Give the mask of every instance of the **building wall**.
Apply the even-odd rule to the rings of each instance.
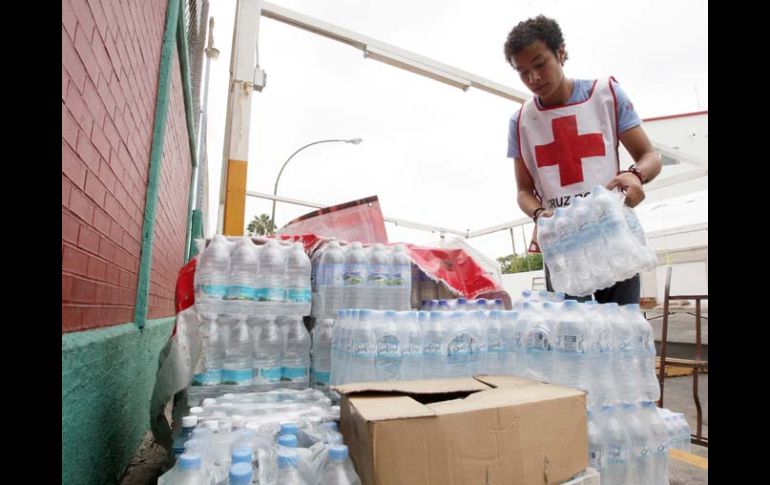
[[[62,484],[115,484],[149,427],[149,402],[154,384],[159,352],[171,334],[174,318],[174,287],[178,269],[183,265],[189,190],[192,169],[178,53],[174,50],[153,243],[148,320],[141,331],[133,324],[150,160],[167,5],[167,0],[117,2],[106,0],[62,0]]]

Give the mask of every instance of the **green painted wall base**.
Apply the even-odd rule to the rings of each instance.
[[[141,333],[135,324],[131,323],[95,330],[70,333],[62,335],[62,484],[116,484],[119,476],[136,450],[149,427],[149,404],[155,380],[159,353],[170,336],[175,317],[147,321]]]

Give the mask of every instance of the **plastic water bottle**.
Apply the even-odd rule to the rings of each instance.
[[[590,341],[588,337],[588,328],[582,314],[578,310],[578,303],[574,300],[565,300],[557,312],[558,317],[556,321],[555,333],[556,348],[554,364],[554,376],[557,383],[570,387],[588,391],[590,377],[588,353],[590,346]]]
[[[601,305],[605,310],[605,319],[609,322],[613,341],[614,358],[612,364],[615,386],[620,400],[624,402],[636,402],[639,398],[639,378],[634,367],[633,338],[633,325],[626,320],[617,303],[609,303]]]
[[[252,382],[252,357],[251,353],[252,347],[250,330],[247,323],[247,315],[237,315],[234,327],[229,330],[228,335],[228,339],[225,351],[225,358],[222,376],[222,383],[240,385],[250,385]]]
[[[622,213],[622,203],[618,195],[610,192],[600,186],[592,188],[591,201],[592,216],[598,223],[598,232],[602,238],[602,243],[605,249],[604,257],[612,271],[612,281],[622,281],[633,275],[636,271],[634,267],[636,262],[627,237],[622,229],[625,224]]]
[[[470,365],[468,370],[471,377],[482,372],[487,363],[488,343],[486,324],[487,316],[488,312],[479,310],[468,312],[457,312],[462,315],[468,327],[470,358]]]
[[[406,248],[403,244],[399,244],[394,247],[392,255],[392,284],[395,304],[394,309],[403,311],[407,311],[411,309],[412,282],[412,272],[411,261]]]
[[[594,416],[594,412],[589,408],[587,411],[587,425],[589,448],[589,466],[600,472],[601,477],[605,473],[604,466],[605,466],[603,441],[601,431],[596,423]]]
[[[278,315],[283,313],[283,305],[285,301],[285,284],[284,275],[285,269],[284,256],[280,244],[276,241],[271,239],[262,247],[259,262],[258,283],[259,281],[258,299],[264,312],[269,314]]]
[[[360,480],[348,459],[348,448],[344,444],[330,446],[328,453],[328,460],[326,465],[323,470],[319,483],[326,485],[360,485]]]
[[[224,343],[217,320],[216,314],[205,313],[201,314],[202,322],[200,328],[201,337],[203,342],[203,360],[204,371],[194,376],[193,381],[194,385],[200,385],[204,386],[221,384],[222,380],[222,373],[224,357]]]
[[[310,274],[311,270],[310,261],[301,242],[295,242],[290,248],[286,256],[286,313],[296,315],[309,315],[311,307]]]
[[[658,381],[655,374],[655,358],[656,352],[652,327],[642,314],[638,304],[629,304],[620,308],[633,328],[633,339],[635,354],[634,364],[635,368],[635,372],[639,379],[640,387],[640,396],[641,400],[652,401],[657,401],[660,396],[660,389]]]
[[[195,416],[184,416],[182,419],[182,427],[180,432],[173,442],[172,451],[175,459],[184,452],[184,443],[192,438],[192,432],[196,426],[199,419]]]
[[[258,284],[257,279],[259,263],[259,253],[257,247],[251,240],[250,236],[244,236],[236,244],[230,260],[228,286],[226,296],[228,312],[249,314],[254,312],[257,299]]]
[[[422,379],[439,379],[448,376],[447,361],[447,349],[449,324],[446,312],[432,311],[425,322],[422,337],[422,353],[423,357],[422,374]]]
[[[391,264],[391,259],[389,254],[384,245],[375,242],[368,256],[367,289],[368,295],[368,300],[371,304],[370,308],[382,310],[395,308],[395,304],[390,298],[390,293],[388,284]]]
[[[669,458],[670,442],[668,433],[664,422],[658,414],[656,404],[650,401],[644,401],[640,403],[641,410],[640,418],[650,430],[654,442],[652,456],[652,477],[649,483],[656,485],[664,485],[669,483]],[[689,444],[689,431],[687,438]]]
[[[613,485],[620,485],[632,483],[630,475],[629,448],[629,437],[623,424],[618,418],[617,413],[617,408],[614,406],[602,406],[598,415],[600,419],[597,421],[602,433],[602,439],[605,444],[606,454],[606,460],[605,473],[601,478],[602,484]]]
[[[346,313],[345,309],[337,311],[337,318],[332,326],[331,351],[330,384],[336,385],[341,383],[339,379],[341,369],[340,365],[344,356],[344,340],[345,328],[347,324]]]
[[[253,349],[252,358],[253,376],[254,384],[258,385],[263,391],[279,387],[282,375],[282,360],[284,341],[281,330],[274,316],[267,315],[254,318],[254,324],[252,328],[252,343]]]
[[[651,479],[653,474],[653,463],[652,458],[655,445],[651,432],[651,425],[640,420],[638,414],[639,408],[632,403],[623,403],[619,414],[624,424],[630,439],[629,444],[629,458],[631,483],[652,483]]]
[[[418,321],[418,312],[414,311],[406,311],[397,315],[397,326],[399,330],[400,340],[402,351],[401,371],[400,380],[419,380],[420,378],[422,355],[422,333]]]
[[[552,303],[548,302],[543,302],[543,312],[536,311],[532,303],[525,302],[519,318],[526,323],[525,338],[525,354],[526,368],[522,376],[531,380],[546,382],[551,382],[552,377],[553,359],[552,345],[553,341],[552,328],[548,322],[554,320]]]
[[[499,372],[504,375],[520,375],[522,371],[520,365],[524,357],[522,343],[522,332],[521,328],[518,324],[518,317],[519,313],[516,311],[501,311],[499,321],[501,338],[502,338],[505,349],[504,359]],[[489,352],[491,356],[491,348]]]
[[[321,255],[318,272],[320,276],[318,278],[319,296],[321,300],[322,312],[318,317],[335,318],[337,311],[343,308],[345,287],[345,283],[344,279],[346,258],[343,250],[338,241],[332,240],[328,245]]]
[[[369,301],[367,292],[368,270],[368,259],[365,250],[360,242],[353,242],[347,252],[344,277],[345,293],[344,295],[345,307],[363,309],[372,308],[372,302]]]
[[[229,472],[229,485],[250,485],[252,480],[253,471],[251,463],[244,463],[236,463],[231,466]]]
[[[286,316],[281,317],[286,323],[285,345],[283,354],[282,373],[282,381],[287,382],[287,387],[292,388],[303,389],[309,386],[309,375],[311,343],[310,336],[300,316]]]
[[[199,313],[219,313],[224,311],[224,299],[227,293],[230,258],[230,252],[228,243],[225,237],[217,234],[200,256],[200,262],[195,272],[195,302]]]
[[[202,467],[202,460],[200,455],[195,453],[183,453],[177,462],[176,473],[173,474],[171,479],[165,483],[168,485],[206,485],[205,473]]]
[[[376,346],[373,329],[373,321],[375,317],[375,311],[364,309],[358,312],[358,319],[353,323],[350,333],[350,358],[349,363],[351,376],[348,382],[370,382],[375,381],[374,367],[375,359]]]
[[[592,203],[591,198],[578,198],[572,206],[572,216],[578,229],[578,233],[581,234],[582,248],[583,254],[587,262],[591,262],[586,267],[586,280],[589,287],[594,289],[609,286],[608,277],[612,275],[612,271],[607,262],[604,254],[605,248],[602,243],[603,239],[594,220],[591,207]]]
[[[538,241],[543,254],[544,261],[548,264],[552,286],[557,289],[562,290],[569,288],[571,283],[569,279],[568,265],[562,245],[556,230],[554,221],[555,217],[540,217],[537,222],[537,227]]]
[[[377,381],[394,381],[399,379],[401,374],[402,351],[399,336],[400,333],[396,323],[396,312],[391,310],[383,312],[374,312],[375,319],[373,323],[373,327],[375,342],[375,355],[374,359],[375,369],[375,376]]]
[[[502,327],[502,312],[498,310],[491,310],[486,323],[487,347],[487,359],[486,368],[482,372],[493,375],[498,375],[505,374],[506,361],[508,356],[507,347],[507,343],[503,336]]]
[[[295,450],[294,452],[285,452],[285,454],[278,454],[277,460],[278,464],[278,468],[274,485],[307,485],[307,483],[302,477],[297,468],[299,460]]]
[[[588,301],[582,306],[585,320],[588,324],[589,328],[590,341],[588,357],[589,363],[590,387],[587,397],[587,404],[591,406],[614,403],[619,401],[612,370],[612,364],[614,360],[613,341],[609,323],[605,319],[603,310],[596,301]]]
[[[311,357],[312,361],[312,383],[313,387],[323,390],[327,389],[330,383],[331,367],[332,337],[334,321],[331,319],[324,319],[319,322],[321,323],[313,328]]]

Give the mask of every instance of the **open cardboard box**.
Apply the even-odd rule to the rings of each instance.
[[[530,485],[560,483],[583,471],[588,465],[588,452],[585,393],[579,390],[508,376],[482,376],[472,378],[348,384],[334,387],[342,395],[340,427],[363,485],[460,485],[513,484]]]

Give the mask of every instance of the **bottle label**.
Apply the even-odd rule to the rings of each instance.
[[[366,284],[367,276],[367,265],[363,263],[353,264],[346,268],[344,275],[344,286],[360,286]]]
[[[290,382],[307,381],[308,377],[308,367],[282,367],[282,376],[281,380]]]
[[[224,369],[222,372],[222,381],[224,384],[237,385],[247,385],[251,384],[253,372],[252,369]]]
[[[311,293],[309,289],[295,288],[289,288],[287,292],[288,301],[296,303],[311,303]]]
[[[282,302],[286,301],[286,292],[284,288],[268,288],[267,301],[272,302]]]
[[[199,294],[206,298],[213,299],[221,299],[225,298],[227,291],[228,286],[224,285],[202,284],[197,287]]]
[[[495,338],[488,341],[488,352],[506,352],[507,350],[505,342],[499,338]]]
[[[256,383],[261,384],[268,384],[277,383],[281,380],[282,374],[282,367],[278,366],[279,367],[263,367],[255,370],[256,377],[255,379]]]
[[[193,378],[193,385],[197,386],[201,386],[216,385],[221,383],[222,379],[222,369],[209,369],[202,373],[196,374]]]
[[[383,335],[377,341],[377,349],[376,347],[377,358],[398,358],[400,354],[399,341],[397,337],[393,335]]]
[[[449,342],[448,349],[448,355],[451,357],[456,357],[470,354],[471,350],[470,342],[471,338],[467,333],[462,333],[457,335]]]
[[[230,300],[239,300],[256,301],[257,297],[257,288],[252,287],[248,286],[232,285],[227,288],[226,296],[225,299]]]
[[[382,287],[387,286],[388,282],[388,272],[387,265],[383,264],[377,264],[371,266],[369,272],[368,271],[367,285],[371,287]]]
[[[575,335],[562,335],[560,345],[561,343],[561,351],[566,352],[576,352],[583,353],[583,341],[582,337]]]

